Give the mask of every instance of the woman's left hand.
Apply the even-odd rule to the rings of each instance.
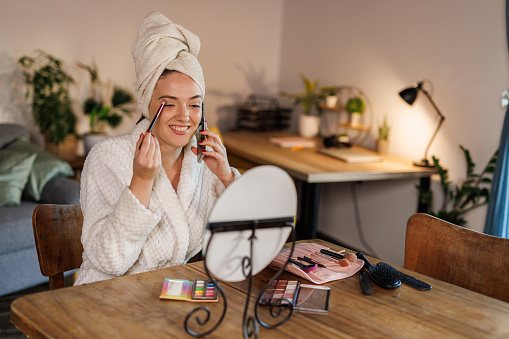
[[[227,156],[227,151],[220,138],[217,134],[209,130],[203,130],[199,132],[208,138],[200,143],[203,146],[209,146],[214,151],[206,150],[203,151],[203,160],[211,171],[223,182],[226,187],[234,180],[234,174],[229,164]],[[197,155],[197,148],[193,146],[192,150],[195,155]]]

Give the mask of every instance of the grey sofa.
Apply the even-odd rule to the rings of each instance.
[[[19,206],[6,206],[0,207],[0,295],[4,295],[48,281],[48,278],[41,275],[34,241],[32,225],[32,214],[35,207],[41,203],[74,204],[79,203],[79,183],[66,175],[71,167],[62,169],[58,169],[51,174],[51,179],[44,184],[38,201],[28,196],[24,191]],[[0,124],[0,152],[8,147],[21,137],[28,139],[29,135],[25,128],[18,125]],[[38,154],[35,159],[42,157]],[[64,165],[59,162],[59,166]]]

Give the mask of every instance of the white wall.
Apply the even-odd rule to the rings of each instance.
[[[136,81],[131,53],[131,47],[136,37],[138,25],[149,11],[158,10],[173,21],[182,25],[200,37],[202,44],[199,59],[203,67],[207,89],[206,95],[208,123],[226,130],[234,125],[235,112],[234,104],[243,100],[252,92],[267,94],[277,92],[281,41],[282,1],[263,0],[254,2],[230,0],[212,1],[201,0],[185,1],[150,0],[140,1],[107,0],[76,1],[56,0],[39,1],[31,0],[1,0],[0,5],[0,84],[0,89],[9,89],[13,78],[22,83],[23,79],[12,74],[12,67],[20,56],[27,54],[32,55],[33,49],[40,48],[64,61],[66,68],[77,81],[73,97],[78,110],[88,93],[88,74],[76,66],[77,60],[89,64],[95,61],[99,70],[99,75],[103,81],[110,79],[115,83],[133,89]],[[30,114],[14,112],[9,101],[11,96],[1,95],[0,100],[0,121],[19,121],[20,114],[30,120]],[[136,115],[110,134],[114,135],[129,132],[140,114]],[[87,119],[82,119],[79,128],[82,133],[88,131]]]
[[[0,4],[0,121],[30,122],[31,117],[23,103],[18,87],[24,80],[12,71],[17,58],[39,47],[64,60],[67,68],[78,82],[74,90],[77,108],[87,95],[88,75],[75,65],[78,60],[87,63],[96,62],[102,79],[132,88],[136,79],[130,50],[139,24],[149,10],[158,10],[200,36],[203,46],[199,58],[204,69],[207,86],[207,112],[210,126],[217,124],[225,131],[234,124],[235,114],[234,105],[250,93],[275,94],[280,90],[301,92],[300,72],[319,81],[321,85],[357,85],[368,95],[372,104],[371,117],[377,124],[387,113],[392,129],[390,152],[418,160],[423,155],[425,146],[438,120],[429,103],[422,97],[410,108],[396,95],[399,90],[421,79],[430,79],[434,86],[433,98],[447,118],[430,151],[439,157],[453,179],[463,179],[465,167],[459,144],[469,148],[479,169],[485,164],[498,144],[504,112],[500,105],[500,95],[508,86],[508,57],[505,33],[505,2],[501,0],[439,0],[419,1],[397,0],[376,1],[320,0],[260,0],[256,1],[216,0],[169,1],[163,0],[130,1],[2,0]],[[382,258],[401,264],[406,219],[415,211],[417,202],[416,181],[405,181],[356,184],[362,223],[367,240]],[[350,184],[323,185],[319,222],[319,230],[347,244],[362,249],[356,230]],[[485,215],[485,208],[468,215],[469,226],[482,231]],[[111,133],[120,134],[131,129],[136,117]],[[364,146],[373,147],[374,128]],[[86,132],[86,120],[82,120],[80,132]]]
[[[488,1],[466,0],[441,0],[419,1],[395,0],[378,1],[294,0],[285,2],[280,87],[286,91],[301,91],[302,86],[298,75],[302,73],[313,79],[319,79],[321,86],[353,84],[361,88],[371,99],[374,121],[379,124],[386,113],[392,128],[389,152],[417,160],[423,156],[425,147],[439,119],[426,99],[421,96],[411,108],[398,97],[398,91],[422,79],[431,79],[434,89],[432,97],[446,118],[445,122],[430,150],[430,155],[436,155],[454,180],[463,179],[466,168],[460,144],[470,150],[478,171],[482,169],[498,145],[505,110],[500,107],[501,92],[508,87],[508,58],[505,28],[505,2],[501,0]],[[404,183],[366,183],[358,187],[363,228],[368,241],[381,257],[402,264],[404,232],[407,218],[416,211],[417,198],[416,180]],[[319,230],[347,244],[359,245],[352,206],[350,184],[323,185],[319,218]],[[470,227],[480,230],[484,229],[485,207],[467,216]],[[375,145],[371,137],[364,145],[371,148]],[[374,125],[372,136],[377,136]]]

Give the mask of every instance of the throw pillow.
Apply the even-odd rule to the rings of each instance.
[[[71,166],[66,162],[48,153],[38,146],[30,142],[24,137],[20,137],[5,148],[5,149],[20,153],[36,154],[37,155],[24,192],[25,196],[36,201],[40,201],[41,194],[44,187],[50,180],[58,176],[72,176],[74,172]]]
[[[14,152],[9,150],[0,150],[0,207],[7,206],[16,206],[20,205],[23,190],[24,190],[33,167],[34,161],[37,155],[35,154]]]

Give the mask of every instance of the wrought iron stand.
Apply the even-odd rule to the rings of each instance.
[[[293,221],[286,221],[282,224],[271,222],[269,226],[262,226],[263,228],[274,227],[291,227],[292,243],[288,259],[283,266],[268,282],[258,297],[254,306],[254,317],[248,314],[253,280],[253,245],[256,238],[256,231],[263,221],[255,220],[241,226],[244,229],[251,229],[251,234],[249,238],[250,244],[250,252],[249,256],[245,256],[242,261],[242,271],[244,276],[249,280],[248,291],[244,308],[243,321],[243,335],[245,339],[254,336],[254,338],[258,338],[258,323],[267,328],[275,328],[283,324],[290,318],[293,313],[293,303],[287,299],[278,300],[270,305],[270,315],[276,322],[272,324],[265,322],[260,318],[258,306],[261,299],[271,281],[276,280],[285,269],[293,253],[296,239]],[[206,264],[207,254],[204,259],[204,265],[207,275],[221,294],[224,305],[221,317],[213,327],[202,332],[196,332],[191,330],[189,325],[192,318],[196,321],[198,327],[203,327],[207,325],[211,319],[211,312],[209,307],[204,306],[196,308],[187,315],[184,322],[184,326],[187,333],[195,337],[203,337],[215,331],[224,319],[227,309],[227,298],[225,293],[218,281],[211,276]],[[222,228],[214,231],[214,227],[210,227],[211,231],[211,235],[206,246],[206,253],[209,253],[208,249],[215,233],[228,231]],[[287,314],[283,316],[281,320],[277,321],[281,316],[285,309],[288,309]]]

